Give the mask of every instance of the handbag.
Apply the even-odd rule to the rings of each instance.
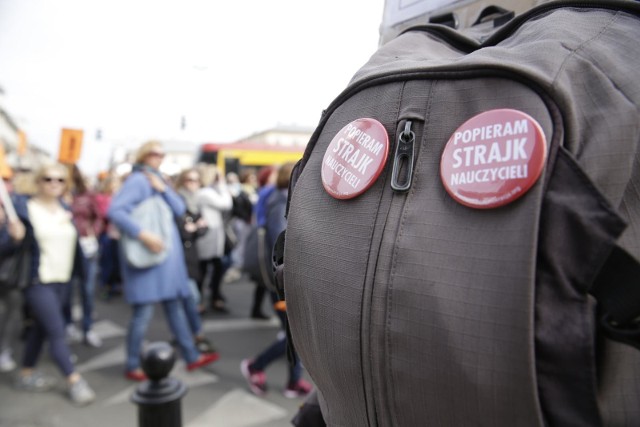
[[[0,262],[0,294],[6,293],[13,290],[26,288],[29,284],[31,280],[31,266],[32,256],[29,244],[25,238],[16,251],[9,255],[3,256]]]
[[[230,220],[224,224],[224,238],[225,236],[224,253],[225,255],[229,255],[233,250],[236,246],[238,242],[238,239],[237,235],[233,229]]]
[[[165,244],[164,249],[158,253],[151,252],[140,240],[125,233],[121,236],[120,241],[122,251],[128,264],[138,269],[148,268],[162,263],[167,257],[172,239],[172,228],[175,227],[172,213],[169,207],[161,196],[156,195],[148,198],[134,208],[131,214],[132,219],[143,229],[151,232],[159,236]]]
[[[97,238],[93,233],[89,235],[80,237],[79,239],[79,243],[84,256],[89,259],[93,258],[97,253],[99,248],[99,244]]]

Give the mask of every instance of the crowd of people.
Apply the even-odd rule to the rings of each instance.
[[[222,174],[215,165],[200,164],[182,171],[176,176],[166,176],[159,170],[165,155],[161,142],[150,141],[140,146],[131,173],[121,177],[109,172],[91,180],[75,165],[47,164],[32,172],[3,177],[3,183],[11,198],[11,208],[0,205],[0,258],[24,249],[31,261],[28,285],[22,289],[11,289],[0,294],[0,372],[17,371],[14,382],[17,389],[32,391],[49,391],[56,383],[55,378],[43,374],[36,368],[44,343],[48,340],[50,356],[66,380],[69,399],[80,406],[95,401],[95,392],[76,370],[69,344],[75,341],[97,349],[103,343],[93,327],[95,298],[113,299],[121,296],[131,309],[126,339],[125,377],[135,382],[148,379],[140,366],[140,354],[147,329],[156,305],[161,306],[175,345],[191,371],[210,365],[219,358],[218,352],[202,330],[202,315],[209,311],[223,314],[229,312],[223,289],[224,282],[246,275],[256,283],[250,317],[257,320],[270,319],[263,309],[269,278],[264,276],[264,270],[247,264],[258,262],[258,244],[271,247],[276,237],[285,226],[284,207],[292,164]],[[272,346],[256,357],[245,359],[240,368],[251,391],[261,396],[266,390],[265,370],[270,362],[286,354],[286,312],[280,307],[276,311],[281,321],[283,331]],[[312,386],[301,378],[301,365],[292,364],[284,392],[287,397],[306,396]],[[82,314],[77,326],[71,311],[77,294]],[[249,238],[259,229],[264,238],[258,243]],[[22,337],[21,349],[14,348],[17,334]],[[271,294],[272,303],[278,303],[276,295]]]

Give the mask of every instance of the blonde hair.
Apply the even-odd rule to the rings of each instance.
[[[54,162],[56,163],[48,163],[43,165],[35,172],[34,177],[34,182],[37,186],[38,182],[43,178],[51,171],[58,171],[65,182],[64,184],[65,190],[69,188],[69,168],[65,165],[60,163]]]
[[[43,178],[49,171],[55,170],[59,172],[67,182],[69,178],[69,172],[68,167],[60,163],[55,162],[53,163],[48,163],[43,165],[38,169],[36,171],[34,175],[36,182]]]
[[[200,173],[201,186],[205,187],[213,185],[217,180],[219,174],[219,170],[217,166],[210,164],[201,163],[196,166],[196,170]]]
[[[142,144],[139,148],[136,154],[135,163],[139,164],[144,163],[145,159],[150,153],[154,152],[156,148],[162,148],[162,142],[155,140],[151,140]]]

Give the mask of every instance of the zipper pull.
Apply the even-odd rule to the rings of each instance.
[[[404,131],[399,136],[397,141],[392,172],[391,183],[391,188],[398,192],[405,192],[410,188],[412,181],[414,158],[415,132],[411,131],[412,121],[407,120],[405,123]]]

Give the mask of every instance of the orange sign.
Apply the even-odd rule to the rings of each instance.
[[[1,143],[0,146],[0,178],[11,178],[12,176],[12,171],[6,160],[6,156],[4,147]]]
[[[21,156],[25,154],[27,149],[27,140],[26,135],[24,131],[20,130],[18,133],[18,141],[17,148],[16,150],[18,155]]]
[[[60,163],[75,164],[79,159],[81,154],[83,135],[83,131],[74,129],[62,129],[61,140],[58,159]]]

